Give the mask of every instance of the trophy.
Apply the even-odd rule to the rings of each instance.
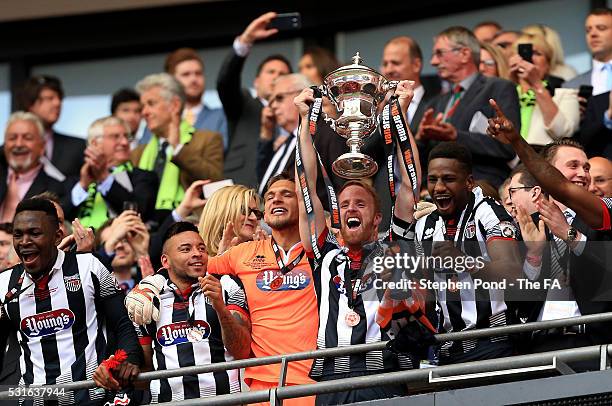
[[[398,81],[389,81],[381,74],[375,70],[360,64],[362,60],[358,51],[353,58],[353,64],[340,67],[327,75],[319,89],[331,100],[337,111],[341,113],[340,117],[331,121],[337,134],[347,139],[346,143],[350,151],[337,158],[332,165],[333,172],[340,177],[347,179],[360,179],[374,175],[378,169],[377,163],[369,156],[360,152],[364,139],[370,136],[377,126],[377,107],[385,98],[389,90],[397,87]]]

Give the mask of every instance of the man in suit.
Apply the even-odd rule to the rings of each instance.
[[[518,127],[520,123],[518,98],[515,85],[508,81],[497,78],[486,78],[478,72],[480,49],[479,43],[470,30],[463,27],[450,27],[435,37],[431,63],[438,71],[440,78],[452,83],[452,91],[446,94],[437,96],[431,101],[429,109],[423,114],[416,137],[419,141],[432,143],[448,141],[455,141],[468,147],[472,153],[474,165],[473,172],[475,180],[486,180],[497,188],[507,177],[510,171],[507,162],[513,159],[515,155],[511,147],[492,139],[486,135],[487,118],[495,116],[493,109],[489,104],[489,99],[494,98],[502,104],[508,118]]]
[[[583,120],[582,120],[579,133],[579,141],[584,147],[588,156],[602,156],[612,160],[612,110],[610,102],[611,92],[606,92],[589,98]]]
[[[252,21],[242,34],[234,40],[232,50],[224,62],[220,70],[217,83],[217,88],[229,125],[229,146],[225,156],[224,177],[233,179],[235,183],[255,187],[258,183],[255,159],[250,159],[252,153],[257,150],[258,140],[257,131],[260,127],[260,123],[262,108],[267,105],[272,91],[272,83],[278,76],[291,73],[291,67],[289,61],[281,55],[271,55],[264,59],[258,67],[256,77],[253,83],[256,94],[254,98],[248,90],[241,87],[241,73],[245,62],[251,48],[255,42],[269,37],[279,30],[267,28],[268,23],[277,15],[273,11],[263,15]]]
[[[110,218],[114,217],[123,211],[124,202],[133,202],[137,204],[137,210],[145,222],[153,217],[158,180],[154,172],[133,167],[130,161],[130,129],[125,121],[113,116],[109,116],[94,121],[88,130],[88,147],[85,152],[85,162],[80,172],[80,177],[71,189],[71,197],[67,214],[69,218],[78,217],[84,226],[91,226],[97,229]]]
[[[411,101],[406,115],[410,129],[415,134],[427,105],[437,93],[434,89],[426,88],[421,79],[421,73],[423,65],[423,58],[421,48],[413,38],[406,36],[400,36],[391,39],[385,44],[381,64],[381,72],[387,79],[396,81],[407,80],[414,81],[414,96]],[[391,201],[388,184],[388,176],[385,168],[382,165],[374,180],[374,185],[381,200],[383,218],[381,222],[381,230],[388,229],[391,219],[390,209],[393,205]],[[417,143],[422,170],[426,171],[427,165],[427,143]],[[383,142],[378,131],[371,136],[382,144]],[[395,161],[395,174],[400,174],[399,170]],[[400,186],[401,180],[396,177],[395,184]],[[384,165],[384,160],[378,164]]]
[[[161,73],[147,76],[136,85],[136,90],[140,93],[143,106],[143,115],[153,135],[148,143],[138,146],[131,154],[131,163],[141,169],[155,171],[160,182],[155,205],[155,219],[159,224],[178,205],[184,196],[184,192],[194,180],[207,179],[214,181],[222,179],[223,157],[223,144],[221,135],[215,132],[196,130],[184,120],[180,120],[185,101],[185,93],[180,83],[169,74]]]
[[[43,125],[40,119],[32,113],[19,111],[12,114],[9,118],[5,132],[5,143],[3,147],[4,157],[0,164],[0,223],[12,222],[17,204],[24,198],[28,198],[45,191],[55,192],[63,203],[66,194],[62,174],[51,166],[44,165],[41,159],[44,155],[45,149],[45,141],[43,133]]]
[[[571,88],[578,88],[582,85],[589,85],[593,86],[593,95],[597,95],[612,90],[612,9],[608,8],[598,8],[591,11],[587,17],[585,22],[586,38],[587,45],[592,55],[592,69],[564,83],[562,87]]]
[[[194,49],[190,48],[181,48],[174,51],[168,55],[165,61],[164,68],[165,72],[175,77],[181,84],[185,92],[186,100],[182,115],[182,119],[186,121],[197,130],[207,130],[220,133],[223,139],[224,150],[227,150],[228,142],[228,127],[225,115],[221,108],[211,108],[203,103],[203,98],[206,80],[204,72],[204,63],[202,59]],[[146,129],[139,143],[144,145],[150,140],[151,134],[150,130]]]
[[[520,207],[523,212],[517,215],[527,249],[524,271],[529,279],[540,281],[540,286],[551,286],[544,289],[527,293],[523,299],[537,300],[522,305],[522,311],[529,321],[540,321],[606,312],[612,309],[610,302],[596,299],[606,290],[605,246],[601,241],[610,241],[610,234],[594,230],[584,223],[574,211],[560,203],[546,197],[545,192],[534,176],[521,166],[513,176],[510,185],[510,194],[514,209]],[[529,347],[532,352],[540,352],[606,343],[610,338],[610,322],[570,327],[566,329],[553,329],[533,332]],[[589,172],[589,163],[582,147],[573,140],[563,139],[549,144],[542,153],[545,159],[562,173],[566,179],[583,188],[588,188]],[[544,280],[558,280],[556,285],[545,285]],[[549,241],[544,246],[537,241]],[[582,370],[585,365],[577,365]],[[586,269],[590,272],[580,272]]]
[[[86,145],[84,140],[56,132],[53,127],[60,117],[64,93],[60,80],[54,76],[40,75],[29,78],[17,93],[18,109],[35,113],[42,121],[44,128],[44,135],[46,143],[44,156],[66,177],[77,176],[83,163],[83,155]]]

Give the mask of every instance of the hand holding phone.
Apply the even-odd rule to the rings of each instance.
[[[522,44],[518,44],[518,53],[521,58],[526,61],[530,63],[533,63],[533,44],[529,43],[520,43]]]
[[[293,12],[289,13],[285,13],[279,14],[273,19],[270,22],[267,26],[268,29],[277,29],[280,31],[288,31],[297,30],[301,29],[301,16],[299,12]]]

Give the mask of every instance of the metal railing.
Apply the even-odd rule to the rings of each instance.
[[[238,393],[171,403],[175,405],[219,405],[270,401],[274,403],[279,400],[388,384],[405,383],[429,377],[434,369],[419,369],[377,374],[375,380],[368,376],[292,386],[284,386],[288,362],[319,358],[339,357],[373,351],[380,351],[386,347],[386,342],[372,343],[278,355],[172,369],[144,372],[138,375],[135,381],[148,381],[187,375],[191,375],[272,364],[281,364],[278,388],[268,390]],[[588,359],[600,358],[601,369],[607,368],[608,355],[612,355],[612,344],[511,357],[435,367],[436,374],[458,374],[484,372],[510,368],[527,368],[556,360],[564,362],[573,362]],[[568,318],[441,334],[435,334],[436,342],[456,341],[501,336],[576,325],[612,321],[612,312]],[[97,385],[92,380],[56,385],[45,385],[46,388],[61,388],[67,391],[93,388]],[[0,392],[0,400],[10,399],[9,392]]]

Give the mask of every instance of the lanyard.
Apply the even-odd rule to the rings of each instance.
[[[315,136],[322,106],[322,93],[318,88],[312,87],[314,93],[315,99],[314,103],[310,106],[308,124],[311,137],[311,141],[316,153],[323,180],[326,186],[328,202],[331,213],[331,224],[332,228],[340,229],[340,213],[336,194],[333,185],[323,164],[320,156],[314,145],[314,136]],[[298,137],[296,145],[295,161],[299,184],[304,199],[310,233],[311,246],[316,261],[319,262],[322,256],[318,248],[316,230],[314,210],[312,205],[304,166],[301,158],[300,131],[298,127]],[[300,122],[300,127],[305,124]]]
[[[384,140],[384,146],[388,175],[389,190],[392,202],[391,209],[391,218],[393,218],[394,209],[396,197],[393,168],[393,162],[395,151],[395,143],[399,146],[404,164],[412,185],[412,191],[414,198],[414,205],[419,201],[419,189],[417,180],[418,176],[416,166],[414,162],[414,155],[410,141],[408,137],[408,127],[401,113],[400,105],[397,96],[392,96],[387,105],[384,106],[383,111],[379,119],[379,127]],[[392,234],[390,229],[387,235],[390,241],[392,238]],[[402,190],[402,194],[407,192]]]
[[[285,264],[280,253],[280,248],[275,241],[273,237],[271,237],[272,247],[275,254],[276,260],[279,268],[283,276],[289,272],[297,266],[300,262],[305,254],[304,248],[299,255],[295,259],[289,263],[285,265]]]
[[[353,310],[357,296],[359,295],[361,286],[365,283],[370,274],[368,276],[364,276],[366,267],[375,256],[380,256],[382,253],[382,248],[378,242],[376,242],[375,246],[365,259],[363,259],[363,249],[362,252],[362,261],[358,270],[357,277],[353,286],[352,279],[353,271],[350,266],[350,260],[347,261],[344,270],[344,286],[349,308]]]

